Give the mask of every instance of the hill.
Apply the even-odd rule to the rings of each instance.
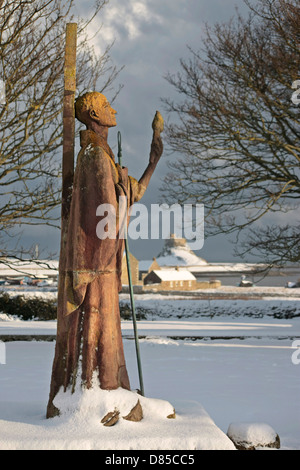
[[[161,266],[206,266],[208,263],[203,259],[197,256],[190,248],[184,238],[179,238],[172,234],[170,238],[165,241],[165,245],[163,249],[156,258],[157,263]]]

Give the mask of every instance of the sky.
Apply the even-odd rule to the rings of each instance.
[[[180,69],[180,59],[190,57],[188,46],[195,50],[200,50],[205,24],[225,21],[235,14],[236,6],[242,12],[247,10],[242,0],[110,0],[89,28],[88,33],[97,53],[102,53],[105,49],[106,45],[114,41],[110,54],[113,63],[118,67],[124,66],[116,81],[116,87],[121,83],[123,87],[113,105],[117,112],[117,127],[109,130],[109,144],[117,154],[117,130],[122,133],[123,165],[128,167],[129,174],[139,179],[148,163],[152,131],[151,124],[155,113],[158,109],[166,120],[162,99],[174,96],[174,90],[164,77],[167,73],[176,74]],[[203,247],[197,254],[208,261],[215,262],[234,261],[233,255],[234,247],[224,236],[205,239]],[[176,157],[168,154],[166,142],[165,151],[158,165],[142,202],[148,207],[152,204],[162,204],[160,190],[164,176],[168,173],[167,163],[169,159]],[[158,255],[164,244],[164,240],[129,240],[131,252],[139,259],[150,259]],[[42,251],[54,253],[59,250],[59,232],[50,232],[48,227],[35,232],[25,231],[24,239],[34,236]],[[77,0],[76,9],[79,16],[85,16],[92,8],[93,0]],[[110,100],[113,94],[106,96]]]

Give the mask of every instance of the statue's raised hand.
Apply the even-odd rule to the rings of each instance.
[[[156,165],[158,162],[163,152],[163,145],[162,140],[160,135],[164,128],[164,121],[159,111],[156,111],[156,113],[152,123],[153,135],[151,146],[150,157],[150,163],[154,163]]]

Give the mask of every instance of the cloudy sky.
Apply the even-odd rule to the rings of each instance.
[[[164,111],[161,98],[173,96],[173,90],[164,77],[168,72],[175,73],[179,70],[179,60],[189,56],[188,46],[196,50],[200,49],[205,23],[213,24],[218,21],[225,21],[235,14],[235,8],[238,7],[242,12],[247,10],[241,0],[110,0],[89,30],[96,52],[101,53],[110,41],[115,41],[110,56],[117,66],[125,66],[118,78],[118,82],[124,86],[113,106],[118,112],[117,118],[118,127],[110,130],[109,142],[116,154],[117,130],[122,132],[123,165],[128,166],[130,174],[138,179],[142,174],[147,164],[152,134],[151,124],[156,110],[160,110],[164,116]],[[232,260],[233,247],[224,237],[205,239],[203,250],[196,253],[211,262]],[[164,176],[167,172],[167,160],[172,157],[164,154],[158,166],[142,202],[148,206],[152,203],[162,203],[159,192]],[[152,241],[139,240],[130,242],[130,250],[140,259],[150,259],[158,254],[163,245],[163,240]],[[41,247],[48,243],[50,251],[55,251],[59,245],[59,234],[51,235],[51,245],[45,232],[40,241]],[[93,0],[78,0],[77,9],[78,14],[83,16],[92,8]],[[102,25],[99,33],[94,36],[100,25]]]

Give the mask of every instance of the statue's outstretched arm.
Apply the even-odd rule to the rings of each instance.
[[[148,185],[151,177],[156,167],[163,152],[163,145],[160,133],[163,131],[164,123],[163,119],[160,113],[157,111],[152,124],[153,132],[153,136],[151,145],[149,163],[145,171],[139,181],[140,191],[138,192],[144,192]]]

